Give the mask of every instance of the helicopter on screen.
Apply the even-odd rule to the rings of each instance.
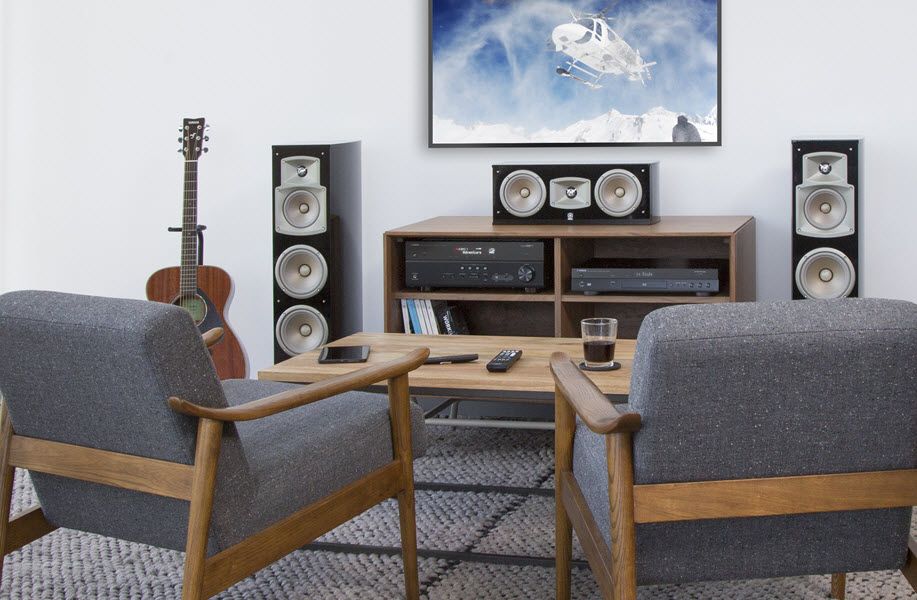
[[[556,72],[559,76],[571,78],[593,89],[601,88],[600,82],[605,75],[624,75],[631,81],[640,81],[645,87],[647,79],[652,79],[649,68],[657,62],[646,62],[641,56],[639,50],[635,50],[608,25],[604,10],[600,13],[578,16],[572,12],[572,22],[559,25],[551,33],[555,51],[564,53],[567,57],[566,64],[557,67]]]

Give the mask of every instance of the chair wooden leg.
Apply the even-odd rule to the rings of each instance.
[[[220,448],[222,429],[222,422],[201,418],[198,424],[197,441],[188,525],[182,594],[182,600],[201,600],[203,593],[203,581],[206,559],[206,553],[213,501],[217,464]]]
[[[831,575],[831,597],[837,600],[845,600],[846,582],[846,573],[836,573]]]
[[[397,494],[405,585],[405,597],[409,600],[417,600],[419,596],[419,577],[418,573],[415,506],[410,406],[408,377],[406,374],[389,380],[389,399],[393,449],[394,458],[401,463],[403,489]]]
[[[560,390],[556,388],[555,397],[555,541],[556,600],[569,600],[571,593],[572,529],[572,524],[563,502],[563,478],[560,474],[572,471],[572,449],[575,430],[575,414]]]
[[[909,539],[907,555],[906,561],[904,566],[901,570],[906,579],[909,583],[914,591],[917,592],[917,539],[910,537]]]
[[[635,531],[634,512],[632,446],[632,436],[628,433],[606,435],[606,453],[608,461],[611,538],[611,547],[614,600],[635,600],[636,596]]]
[[[6,554],[7,538],[10,526],[9,520],[15,472],[15,468],[9,465],[9,459],[10,445],[13,433],[11,422],[5,401],[1,401],[0,406],[0,580],[2,580],[3,560]]]

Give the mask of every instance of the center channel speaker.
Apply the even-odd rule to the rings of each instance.
[[[859,140],[796,140],[792,142],[793,166],[792,215],[793,228],[792,241],[793,278],[792,282],[793,298],[827,299],[858,296],[860,275],[858,266],[860,190],[859,177]]]
[[[581,164],[515,164],[493,165],[493,224],[650,224],[658,221],[657,197],[659,192],[658,163]]]
[[[362,330],[361,215],[361,174],[360,141],[336,144],[285,145],[272,147],[274,350],[275,363],[311,350],[327,342]]]

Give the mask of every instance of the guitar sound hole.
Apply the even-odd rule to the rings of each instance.
[[[180,296],[172,302],[186,310],[193,318],[195,325],[200,325],[204,320],[207,314],[207,307],[206,303],[200,295],[196,294],[192,296]]]

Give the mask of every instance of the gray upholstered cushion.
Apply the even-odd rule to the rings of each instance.
[[[174,395],[202,405],[216,407],[238,404],[296,386],[248,380],[219,382],[196,328],[185,310],[166,304],[45,292],[15,292],[0,296],[0,386],[17,434],[188,464],[193,462],[197,420],[172,412],[165,400]],[[213,553],[387,463],[393,457],[387,397],[353,391],[265,419],[224,426],[209,549]],[[185,548],[188,502],[32,472],[37,495],[48,520],[57,525],[174,549]],[[415,453],[422,452],[425,440],[420,408],[412,407]]]
[[[223,485],[225,477],[244,471],[245,467],[222,463],[219,468],[218,496],[215,500],[212,548],[218,550],[228,547],[249,535],[391,462],[393,455],[388,396],[362,392],[349,392],[264,419],[237,423],[237,430],[248,468],[244,487],[253,491],[245,496],[232,493],[231,485]],[[230,380],[223,383],[227,399],[233,405],[296,387],[289,384],[248,380]],[[426,443],[422,409],[411,403],[413,449],[416,457],[423,453]]]
[[[634,437],[635,480],[637,484],[913,468],[917,465],[917,306],[907,302],[860,299],[672,307],[650,313],[640,329],[629,403],[643,417],[643,428]],[[739,519],[637,526],[638,579],[643,583],[742,578],[896,568],[903,562],[910,509],[751,519]],[[602,440],[580,427],[575,441],[574,470],[600,526],[607,532],[608,514],[607,478]]]

